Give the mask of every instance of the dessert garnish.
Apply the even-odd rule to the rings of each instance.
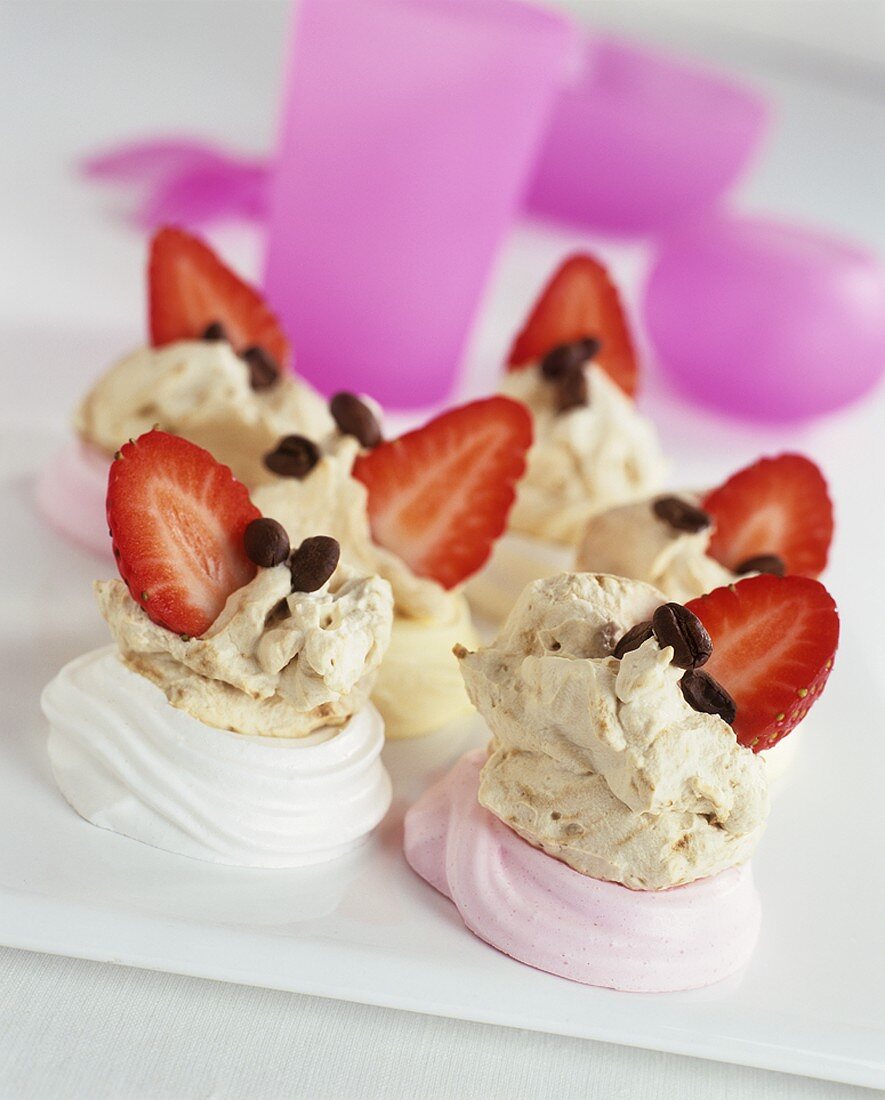
[[[832,669],[839,638],[839,620],[835,602],[822,584],[809,577],[759,574],[692,600],[687,606],[703,624],[712,639],[712,652],[703,669],[720,684],[734,701],[735,715],[731,723],[739,742],[757,752],[772,748],[799,723],[822,691]]]
[[[525,454],[532,441],[532,417],[522,404],[498,395],[445,412],[424,426],[356,457],[352,475],[366,487],[372,537],[377,544],[395,553],[417,576],[431,578],[449,590],[480,568],[489,555],[495,540],[503,531],[515,494],[515,485],[525,469]]]
[[[653,622],[648,620],[639,623],[628,630],[613,647],[612,654],[616,658],[620,659],[628,653],[638,648],[654,634]]]
[[[589,389],[583,367],[596,356],[600,348],[600,341],[594,338],[587,338],[568,344],[562,344],[555,347],[540,361],[539,370],[542,378],[556,386],[556,407],[558,412],[562,413],[574,408],[588,405],[589,399]]]
[[[736,712],[736,705],[728,692],[703,669],[688,669],[679,682],[684,697],[691,707],[700,713],[716,714],[729,724],[733,724]]]
[[[321,452],[317,444],[303,435],[291,434],[281,438],[275,449],[264,457],[263,461],[265,466],[274,473],[280,476],[301,479],[307,476],[320,460]]]
[[[321,588],[333,575],[340,559],[340,546],[336,539],[329,536],[320,535],[310,537],[302,541],[299,547],[293,552],[289,562],[293,592],[312,592]]]
[[[329,408],[338,429],[342,434],[354,436],[364,448],[371,449],[377,447],[383,440],[381,428],[375,415],[368,405],[350,392],[339,392],[332,397]]]
[[[545,379],[552,382],[558,382],[574,374],[582,368],[585,363],[595,358],[601,347],[601,343],[598,339],[590,337],[569,343],[557,345],[543,357],[539,366],[540,372]]]
[[[637,373],[636,358],[618,294],[604,267],[588,254],[577,254],[567,259],[553,275],[511,348],[508,364],[512,371],[540,361],[545,378],[561,378],[572,373],[575,360],[581,366],[591,359],[629,396],[635,396]],[[553,356],[553,362],[543,368],[548,356]]]
[[[274,315],[258,293],[221,262],[204,242],[178,228],[166,227],[159,230],[152,240],[149,267],[149,303],[151,343],[156,348],[178,341],[202,339],[211,328],[209,339],[226,339],[240,356],[251,353],[250,367],[260,386],[267,386],[271,366],[287,368],[290,358],[289,344]],[[252,362],[260,358],[261,366],[256,368]]]
[[[667,523],[676,530],[694,533],[705,529],[711,525],[712,520],[709,514],[703,510],[677,496],[670,495],[657,498],[653,501],[652,508],[655,515]]]
[[[757,752],[771,748],[796,726],[825,684],[831,670],[839,636],[839,622],[834,601],[822,584],[809,578],[761,574],[715,590],[684,605],[670,602],[657,607],[651,621],[642,621],[623,634],[611,654],[620,660],[654,635],[660,647],[673,647],[672,664],[687,671],[679,681],[684,697],[696,712],[717,714],[733,727],[739,743]]]
[[[246,348],[241,354],[249,367],[250,375],[250,384],[253,390],[260,391],[272,388],[279,381],[280,373],[280,366],[263,347],[257,345]]]
[[[556,408],[559,413],[564,413],[579,407],[586,406],[589,401],[589,389],[586,377],[582,369],[571,373],[562,378],[557,384],[556,399]]]
[[[815,578],[825,569],[833,533],[833,509],[824,477],[813,461],[799,454],[784,454],[771,458],[763,458],[736,473],[704,499],[702,506],[713,518],[715,525],[709,544],[709,555],[734,572],[784,572]]]
[[[287,560],[290,553],[290,545],[288,536],[283,526],[271,518],[261,517],[251,521],[246,528],[244,534],[244,547],[250,560],[259,567],[270,568]]]
[[[661,648],[668,646],[673,648],[673,664],[680,668],[697,669],[708,660],[712,651],[712,643],[708,633],[696,615],[678,603],[671,602],[662,605],[655,610],[652,620],[652,630]]]
[[[257,571],[244,546],[245,530],[260,514],[243,485],[235,480],[229,469],[216,462],[208,452],[183,439],[155,429],[122,446],[111,466],[108,485],[107,517],[118,569],[132,596],[154,622],[178,634],[197,637],[203,634],[220,614],[229,595],[252,579]]]
[[[735,568],[734,572],[739,575],[743,575],[751,573],[767,573],[783,577],[786,573],[786,564],[782,558],[774,554],[763,554],[745,560]]]

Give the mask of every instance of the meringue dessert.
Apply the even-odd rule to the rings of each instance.
[[[762,914],[749,863],[765,827],[769,809],[768,774],[761,752],[782,740],[819,696],[831,669],[840,630],[834,602],[820,583],[803,577],[753,576],[684,605],[669,602],[649,584],[617,577],[583,573],[544,578],[526,587],[493,645],[457,652],[469,694],[492,732],[487,751],[469,753],[406,813],[404,854],[415,871],[453,901],[468,928],[498,950],[534,967],[581,982],[629,991],[673,991],[711,984],[739,970],[753,953]]]
[[[43,691],[42,706],[50,724],[49,755],[58,787],[75,810],[89,822],[170,852],[237,866],[294,867],[329,860],[361,844],[387,813],[392,785],[379,757],[384,739],[383,721],[369,698],[390,637],[394,601],[387,581],[339,567],[339,548],[333,538],[315,534],[292,551],[282,525],[259,514],[242,485],[204,449],[155,429],[122,448],[110,471],[107,510],[121,579],[96,582],[96,599],[116,644],[68,663]]]
[[[52,524],[79,544],[102,555],[110,551],[103,514],[108,467],[119,445],[156,427],[198,443],[231,468],[235,476],[251,490],[271,476],[261,460],[282,435],[303,431],[316,436],[332,430],[333,423],[324,399],[289,369],[289,344],[262,298],[220,262],[203,242],[177,229],[161,229],[152,240],[149,267],[150,346],[134,351],[103,374],[79,404],[74,420],[76,438],[58,452],[45,468],[38,487],[38,505]]]
[[[638,413],[634,400],[638,373],[636,358],[618,295],[603,267],[589,255],[575,255],[564,262],[546,287],[512,349],[501,393],[525,404],[533,416],[534,440],[505,535],[497,544],[487,566],[467,585],[468,596],[477,611],[497,622],[507,614],[519,592],[530,581],[572,568],[575,548],[590,516],[613,505],[647,496],[663,482],[664,462],[652,425]]]
[[[496,538],[502,533],[531,440],[531,421],[523,405],[503,397],[492,397],[453,409],[393,441],[384,442],[375,411],[356,395],[341,393],[331,400],[337,430],[320,442],[297,436],[284,439],[265,461],[278,477],[255,492],[257,507],[280,520],[293,544],[320,527],[340,542],[342,564],[365,574],[378,574],[391,585],[395,611],[391,640],[374,688],[373,700],[384,719],[388,739],[420,736],[472,711],[452,649],[457,644],[478,642],[461,585],[485,562]]]

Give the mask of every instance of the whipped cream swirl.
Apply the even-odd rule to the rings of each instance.
[[[601,368],[588,364],[585,369],[589,397],[588,404],[560,413],[556,406],[556,388],[543,378],[539,370],[533,366],[509,372],[502,383],[501,392],[528,405],[534,417],[534,443],[528,454],[526,474],[518,487],[516,502],[510,516],[510,529],[562,543],[576,544],[590,515],[613,504],[635,499],[655,490],[662,482],[665,466],[652,424],[639,414],[635,405]]]
[[[335,427],[324,399],[304,381],[286,371],[273,386],[257,391],[250,386],[248,366],[225,341],[181,341],[159,348],[142,347],[113,366],[98,380],[76,411],[75,428],[81,438],[111,456],[128,438],[135,438],[158,424],[161,429],[184,437],[208,450],[250,488],[274,479],[261,461],[283,435],[298,433],[317,439]]]
[[[313,593],[291,593],[291,576],[286,565],[259,571],[252,581],[232,594],[218,618],[202,638],[185,639],[152,622],[120,580],[97,582],[95,595],[125,664],[160,687],[171,704],[210,726],[256,736],[298,738],[323,728],[341,726],[367,702],[390,637],[393,610],[390,587],[379,577],[359,578],[339,573],[331,585]]]
[[[682,603],[734,581],[737,576],[707,554],[714,526],[694,532],[679,530],[653,512],[654,497],[609,509],[594,516],[588,521],[577,551],[576,566],[578,570],[596,573],[611,573],[651,584],[671,600]],[[684,493],[679,497],[692,504],[699,504],[700,495]]]

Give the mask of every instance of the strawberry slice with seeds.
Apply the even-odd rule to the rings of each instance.
[[[149,310],[151,341],[153,346],[160,347],[175,341],[200,339],[210,325],[220,324],[238,355],[251,347],[262,347],[282,367],[288,364],[290,351],[288,342],[275,317],[259,293],[228,268],[203,241],[177,228],[164,227],[157,232],[151,242],[149,264]]]
[[[243,539],[247,524],[260,516],[245,487],[234,478],[229,468],[217,462],[207,451],[179,437],[155,429],[124,445],[111,465],[108,484],[107,517],[119,571],[132,596],[155,623],[181,635],[200,636],[211,626],[223,608],[227,597],[255,577],[256,567],[246,555]]]
[[[567,259],[554,274],[536,303],[525,325],[512,346],[508,361],[509,369],[518,369],[541,359],[556,347],[588,338],[599,339],[602,348],[593,359],[630,397],[636,394],[638,369],[636,357],[619,295],[602,264],[587,254],[576,254]]]
[[[783,454],[772,458],[763,458],[736,473],[707,496],[702,506],[714,519],[715,527],[709,546],[709,554],[726,567],[736,571],[745,562],[764,555],[775,555],[783,560],[787,573],[816,578],[825,568],[833,532],[833,508],[823,474],[813,461],[799,454]]]
[[[352,473],[368,489],[368,509],[374,541],[397,554],[417,575],[432,578],[448,589],[478,570],[488,557],[496,538],[503,532],[515,495],[515,485],[525,470],[526,453],[532,442],[532,417],[523,404],[498,395],[450,410],[423,426],[356,458]]]
[[[770,748],[790,732],[820,696],[832,668],[839,637],[839,619],[835,603],[825,587],[814,579],[796,576],[780,577],[762,574],[717,589],[685,604],[701,621],[711,637],[714,649],[703,669],[726,689],[736,704],[736,717],[732,724],[739,743],[757,752]]]

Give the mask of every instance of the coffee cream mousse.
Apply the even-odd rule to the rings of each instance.
[[[665,466],[653,427],[634,404],[639,369],[619,297],[604,268],[591,256],[577,255],[566,260],[547,285],[512,349],[501,393],[525,404],[533,418],[534,440],[505,536],[498,542],[488,564],[468,586],[468,596],[478,611],[497,622],[505,617],[521,589],[532,580],[572,568],[575,548],[590,516],[613,505],[647,496],[662,484]]]
[[[251,489],[271,478],[261,459],[283,435],[298,432],[321,436],[334,427],[325,400],[291,371],[289,345],[270,311],[256,292],[222,264],[204,243],[177,229],[161,229],[152,240],[149,267],[150,346],[136,350],[108,370],[82,399],[74,418],[75,438],[52,458],[38,485],[38,503],[50,522],[77,543],[99,554],[111,553],[103,511],[109,464],[120,445],[156,427],[198,443],[231,468],[235,476]]]
[[[582,573],[537,580],[524,590],[493,645],[457,651],[468,693],[491,730],[489,749],[468,754],[406,813],[405,856],[419,875],[452,900],[468,928],[497,949],[529,965],[587,984],[644,992],[686,989],[716,982],[741,968],[752,955],[762,916],[749,862],[764,830],[769,808],[768,773],[761,752],[784,738],[819,696],[829,674],[838,639],[838,617],[832,599],[820,583],[800,577],[753,576],[682,606],[645,583],[613,576]]]
[[[261,515],[228,469],[189,441],[155,430],[124,446],[110,469],[108,516],[121,579],[96,582],[96,598],[116,645],[84,655],[65,666],[44,691],[42,705],[50,724],[49,753],[55,778],[66,799],[87,821],[165,850],[218,863],[259,867],[293,867],[329,860],[361,844],[385,815],[391,800],[391,782],[379,758],[384,738],[383,721],[369,699],[390,638],[394,602],[389,584],[380,577],[339,568],[339,547],[332,537],[314,534],[292,550],[282,525]]]
[[[375,408],[354,394],[337,394],[330,403],[337,431],[320,441],[290,436],[265,460],[278,478],[255,493],[256,505],[283,524],[293,545],[318,526],[340,543],[342,567],[383,577],[392,587],[395,612],[391,639],[372,697],[384,719],[388,739],[420,736],[472,711],[452,649],[457,644],[478,642],[461,586],[485,562],[497,537],[503,532],[531,439],[531,420],[524,405],[500,396],[478,401],[445,412],[422,427],[385,442]]]

